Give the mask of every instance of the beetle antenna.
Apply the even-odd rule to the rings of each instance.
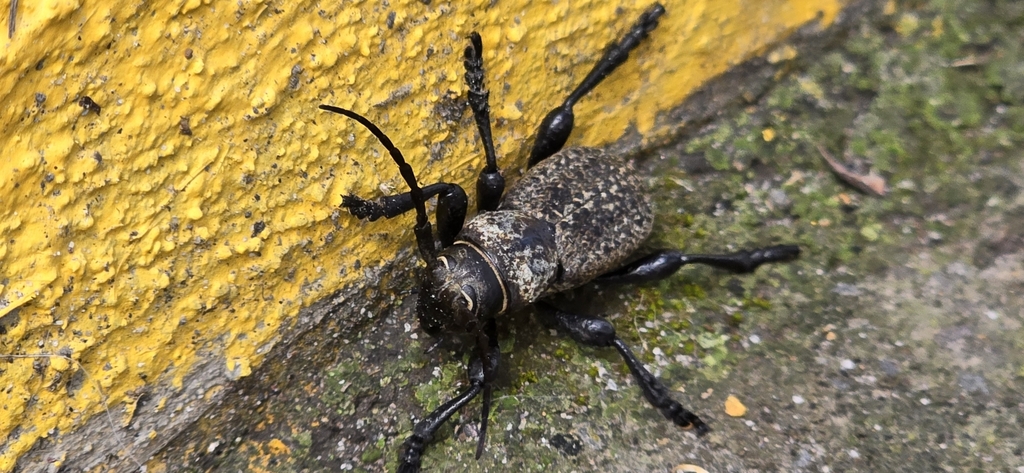
[[[412,167],[406,162],[401,152],[393,143],[382,130],[366,118],[353,111],[330,105],[323,104],[318,107],[323,110],[343,115],[357,121],[371,132],[387,150],[399,168],[402,177],[410,188],[410,195],[415,206],[417,217],[417,221],[414,230],[421,255],[430,266],[436,260],[437,250],[430,223],[427,216],[425,204],[426,200],[421,189],[418,184]]]

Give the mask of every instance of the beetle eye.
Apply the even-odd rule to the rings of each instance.
[[[456,265],[456,262],[443,255],[442,255],[437,258],[442,264],[446,269],[450,271],[455,269]]]
[[[466,285],[461,287],[460,293],[460,297],[458,299],[458,303],[464,308],[470,311],[474,310],[475,290],[472,286]]]

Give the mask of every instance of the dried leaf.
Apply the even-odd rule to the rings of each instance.
[[[845,182],[849,184],[860,191],[878,196],[885,196],[888,191],[887,184],[885,178],[873,172],[863,175],[852,172],[846,166],[839,162],[821,145],[817,144],[816,146],[824,159],[836,175]]]
[[[702,467],[690,464],[680,464],[673,469],[673,473],[708,473],[708,471]]]

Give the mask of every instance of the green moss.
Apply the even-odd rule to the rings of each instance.
[[[536,384],[540,380],[535,371],[530,370],[521,372],[519,376],[519,386],[521,387],[528,383]]]
[[[361,368],[358,363],[353,361],[339,364],[326,373],[325,386],[321,397],[322,401],[336,413],[342,415],[351,415],[355,413],[356,401],[359,397],[367,394],[372,389],[372,383],[370,378]]]
[[[743,312],[735,312],[729,316],[729,325],[734,328],[739,327],[743,322],[745,318]]]
[[[360,457],[360,461],[365,464],[371,464],[375,462],[383,457],[383,450],[380,448],[375,446],[369,448],[364,451]]]
[[[439,377],[431,380],[429,382],[421,384],[415,388],[416,398],[421,404],[425,412],[429,412],[434,410],[451,397],[457,390],[458,385],[465,379],[466,373],[465,365],[461,363],[444,363],[438,367]]]
[[[296,441],[297,445],[303,449],[308,449],[312,444],[312,436],[311,431],[305,430],[295,434],[293,437]]]
[[[744,300],[743,305],[749,308],[757,308],[763,310],[770,310],[772,306],[771,302],[765,298],[759,297],[752,297]]]

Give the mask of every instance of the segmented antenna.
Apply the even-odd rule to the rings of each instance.
[[[429,265],[433,264],[437,255],[437,249],[431,226],[426,213],[426,202],[423,193],[416,180],[413,169],[405,160],[401,152],[386,135],[386,134],[366,118],[353,111],[330,105],[323,104],[318,107],[323,110],[343,115],[357,121],[371,132],[387,150],[399,168],[402,177],[410,188],[410,195],[416,208],[417,220],[414,230],[421,255]]]

